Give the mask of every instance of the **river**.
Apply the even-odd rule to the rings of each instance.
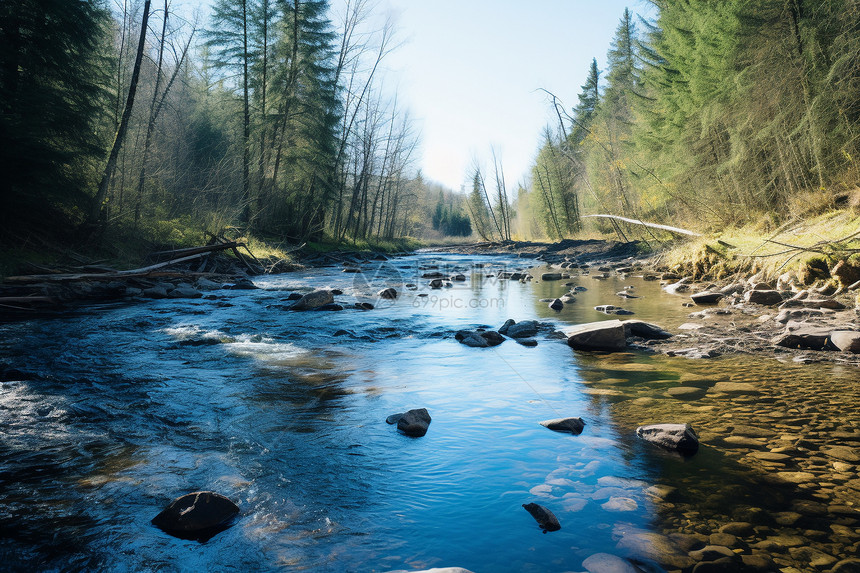
[[[0,324],[0,361],[28,374],[0,385],[0,560],[9,570],[116,571],[392,571],[456,565],[480,572],[582,570],[583,559],[598,552],[644,556],[619,540],[652,533],[708,536],[727,521],[750,522],[756,529],[737,548],[777,536],[796,535],[838,561],[860,542],[855,502],[860,505],[856,462],[824,454],[830,445],[853,449],[860,426],[858,370],[830,365],[795,365],[750,358],[686,359],[635,353],[605,355],[573,352],[564,342],[540,336],[534,349],[509,340],[495,348],[468,348],[452,339],[456,329],[500,326],[507,318],[546,320],[558,328],[608,317],[592,310],[598,303],[625,306],[640,318],[673,329],[689,314],[679,298],[660,293],[659,285],[636,277],[572,278],[587,289],[559,313],[538,300],[568,292],[563,282],[500,281],[498,272],[537,267],[538,262],[513,257],[427,254],[364,265],[362,273],[347,274],[334,267],[254,278],[258,290],[218,290],[198,300],[168,300],[84,307],[61,317]],[[173,538],[149,522],[173,498],[195,490],[216,490],[238,503],[241,513],[233,526],[204,543]],[[694,458],[678,459],[635,439],[634,428],[644,423],[690,421],[699,431],[704,445]],[[340,289],[339,302],[369,301],[374,311],[288,312],[287,294],[323,287]],[[384,422],[389,414],[424,406],[433,419],[426,437],[403,436]],[[560,518],[562,530],[544,534],[521,505],[533,501],[547,506]],[[553,433],[537,422],[564,416],[581,416],[588,424],[581,436]],[[431,291],[421,274],[436,265],[445,273],[463,272],[468,280]],[[755,392],[704,393],[716,381],[754,382]],[[666,390],[681,383],[701,386],[704,395],[691,401],[667,397]],[[804,558],[789,546],[765,551],[803,570]],[[760,459],[754,453],[779,450],[781,443],[800,460]],[[400,291],[396,301],[377,300],[372,294],[389,285]],[[810,473],[815,479],[772,480],[778,472]],[[614,294],[629,285],[640,298],[622,301]],[[746,446],[722,440],[729,434],[749,438]],[[732,429],[757,426],[761,435],[746,436]],[[798,510],[798,500],[818,505],[807,514]]]

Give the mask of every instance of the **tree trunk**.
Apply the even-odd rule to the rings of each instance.
[[[110,181],[116,168],[117,158],[125,136],[131,115],[139,77],[142,59],[145,48],[145,40],[150,10],[151,0],[145,0],[140,35],[137,52],[125,108],[112,147],[107,164],[103,172],[97,193],[88,217],[87,225],[94,228],[98,227],[104,211],[104,206]]]

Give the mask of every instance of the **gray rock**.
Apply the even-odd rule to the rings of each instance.
[[[695,400],[704,397],[708,389],[706,389],[690,386],[676,386],[678,387],[668,388],[667,394],[672,397],[681,400]]]
[[[206,277],[201,277],[196,281],[196,285],[197,289],[204,291],[215,290],[221,289],[222,285],[220,284],[205,278]]]
[[[646,339],[667,339],[672,337],[673,335],[656,325],[639,320],[625,320],[623,323],[626,337],[634,336]]]
[[[549,308],[553,310],[558,311],[562,310],[564,306],[564,304],[560,299],[556,298],[549,304]]]
[[[471,331],[458,331],[455,335],[455,339],[459,341],[460,343],[470,347],[481,348],[485,348],[490,346],[489,341],[477,332]]]
[[[697,452],[699,445],[699,440],[697,435],[693,429],[689,424],[657,424],[637,427],[636,432],[637,436],[647,441],[663,448],[681,453],[683,455],[692,455]]]
[[[202,298],[202,293],[196,289],[188,285],[181,285],[176,288],[172,290],[168,293],[168,298],[176,299],[183,298]]]
[[[440,279],[432,279],[429,284],[430,288],[435,289],[439,289],[443,287],[444,285],[443,281]]]
[[[478,333],[488,342],[489,346],[496,346],[502,343],[506,340],[501,334],[495,331],[486,331]]]
[[[586,424],[580,417],[570,417],[541,421],[539,424],[551,430],[561,432],[567,432],[576,435],[580,434],[583,430]]]
[[[242,278],[231,285],[226,285],[222,288],[227,288],[231,290],[254,290],[259,288],[248,278]]]
[[[426,409],[420,408],[407,411],[401,415],[397,422],[397,429],[407,435],[414,437],[420,437],[425,435],[431,422],[431,418]]]
[[[538,332],[538,322],[531,320],[516,323],[509,326],[505,334],[512,338],[527,338],[535,336]]]
[[[694,560],[681,550],[670,538],[656,533],[644,532],[636,532],[624,535],[616,545],[617,549],[633,557],[651,560],[673,569],[685,569],[694,565]]]
[[[633,312],[613,305],[600,305],[594,307],[594,310],[605,314],[612,315],[630,315],[634,314]]]
[[[510,326],[516,324],[516,321],[512,319],[507,319],[503,325],[498,331],[500,334],[507,335],[508,330]]]
[[[830,338],[832,344],[842,352],[860,353],[860,332],[839,330],[831,333]]]
[[[537,340],[530,338],[518,338],[514,339],[517,343],[523,346],[528,347],[536,347],[538,344]]]
[[[690,291],[689,278],[682,278],[677,282],[664,286],[663,289],[666,293],[671,294],[676,294]]]
[[[790,325],[786,332],[774,338],[772,341],[774,345],[788,348],[799,348],[817,350],[834,350],[838,348],[831,343],[831,329],[804,324],[798,327],[792,329]]]
[[[462,282],[466,281],[466,279],[465,275],[461,274],[456,274],[450,277],[450,281]]]
[[[582,324],[566,331],[568,345],[575,349],[582,350],[625,351],[627,345],[625,328],[622,322],[618,320],[609,320],[599,322]]]
[[[390,287],[380,290],[377,294],[377,296],[383,299],[387,299],[392,300],[397,298],[398,294],[396,289]]]
[[[226,497],[217,493],[209,491],[200,491],[184,495],[174,500],[152,520],[153,524],[162,529],[169,532],[191,533],[204,531],[223,525],[239,513],[239,507]]]
[[[625,560],[617,556],[605,553],[598,553],[590,556],[583,561],[582,567],[590,573],[640,573],[641,570]]]
[[[709,291],[705,291],[698,293],[694,294],[690,297],[694,303],[698,305],[702,305],[715,304],[719,302],[725,295],[719,292]]]
[[[290,308],[290,310],[312,310],[334,302],[333,296],[330,290],[320,289],[304,295],[293,304]]]
[[[168,291],[163,287],[159,286],[155,286],[143,290],[142,293],[144,297],[156,299],[163,299],[168,297]]]
[[[772,306],[781,303],[783,299],[781,292],[774,290],[750,290],[745,293],[744,298],[747,303],[764,305],[765,306]]]
[[[554,514],[547,508],[541,505],[534,503],[522,504],[523,506],[537,522],[539,526],[543,531],[545,533],[549,531],[556,531],[561,529],[560,523]]]

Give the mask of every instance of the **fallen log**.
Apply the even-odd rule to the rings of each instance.
[[[107,273],[50,274],[46,275],[29,275],[11,276],[4,279],[7,282],[18,283],[25,283],[46,281],[50,282],[67,281],[92,280],[100,280],[123,279],[146,276],[160,269],[176,264],[196,259],[208,254],[208,251],[171,260],[141,268]],[[224,248],[230,248],[230,246],[219,245]]]
[[[596,214],[592,215],[585,215],[581,218],[605,218],[623,221],[629,223],[668,231],[677,234],[698,237],[702,236],[701,234],[688,230],[661,224],[651,223],[619,216],[604,214]]]

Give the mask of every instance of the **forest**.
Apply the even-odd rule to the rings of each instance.
[[[420,138],[405,102],[383,84],[380,68],[399,42],[393,22],[379,15],[372,0],[218,0],[205,20],[174,9],[170,0],[22,0],[0,4],[0,163],[5,207],[0,213],[5,242],[18,243],[33,235],[104,244],[137,238],[156,244],[184,244],[204,233],[232,228],[280,243],[380,241],[397,238],[559,239],[580,234],[584,225],[631,240],[648,231],[588,215],[609,214],[706,230],[744,224],[765,217],[772,222],[857,201],[860,99],[860,0],[653,0],[653,17],[644,19],[624,10],[602,71],[593,59],[580,94],[547,94],[556,121],[546,127],[528,179],[509,190],[500,161],[465,175],[472,187],[458,192],[424,180],[417,166]]]

